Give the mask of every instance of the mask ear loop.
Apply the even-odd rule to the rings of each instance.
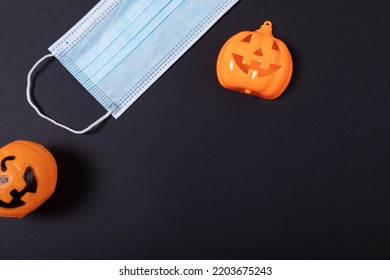
[[[90,125],[84,129],[80,130],[76,130],[69,127],[60,123],[59,123],[53,119],[42,113],[38,107],[36,106],[32,100],[31,95],[31,78],[34,71],[39,65],[42,61],[46,60],[47,58],[54,57],[54,55],[52,54],[47,54],[37,61],[28,73],[27,78],[26,96],[28,102],[31,106],[36,111],[39,116],[47,120],[55,125],[71,132],[75,134],[84,134],[92,129],[101,123],[105,120],[111,115],[112,111],[109,110],[106,114],[101,117]]]

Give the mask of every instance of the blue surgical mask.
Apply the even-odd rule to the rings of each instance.
[[[224,14],[239,0],[102,0],[83,18],[71,29],[49,48],[51,53],[40,60],[29,73],[27,93],[28,100],[41,116],[75,133],[83,133],[87,131],[76,131],[60,124],[43,115],[31,101],[30,92],[31,75],[37,65],[47,57],[55,56],[66,68],[88,91],[107,110],[107,114],[90,126],[87,130],[111,115],[117,118],[139,97]]]

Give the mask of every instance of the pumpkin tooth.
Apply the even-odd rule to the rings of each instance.
[[[250,69],[249,65],[246,65],[244,62],[244,57],[240,55],[238,55],[233,53],[234,60],[238,67],[247,74],[248,74]]]

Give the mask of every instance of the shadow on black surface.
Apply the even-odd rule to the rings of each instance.
[[[298,53],[294,47],[290,45],[287,45],[292,57],[293,69],[292,76],[290,82],[285,91],[279,98],[284,98],[294,92],[294,91],[297,87],[296,85],[298,80],[299,80],[301,75],[302,65],[301,61],[300,61]]]
[[[79,205],[83,204],[84,198],[88,196],[88,191],[86,188],[88,185],[86,181],[88,177],[88,170],[86,167],[86,163],[80,155],[76,155],[68,151],[61,149],[55,148],[50,150],[56,159],[58,170],[58,176],[56,188],[52,196],[42,205],[36,210],[34,216],[39,217],[57,216],[72,211],[77,211]]]

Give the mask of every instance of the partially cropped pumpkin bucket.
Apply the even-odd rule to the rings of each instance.
[[[39,144],[31,141],[19,140],[8,144],[0,149],[0,216],[5,217],[22,217],[33,211],[51,196],[55,189],[57,178],[57,167],[56,162],[53,156],[46,148]]]

